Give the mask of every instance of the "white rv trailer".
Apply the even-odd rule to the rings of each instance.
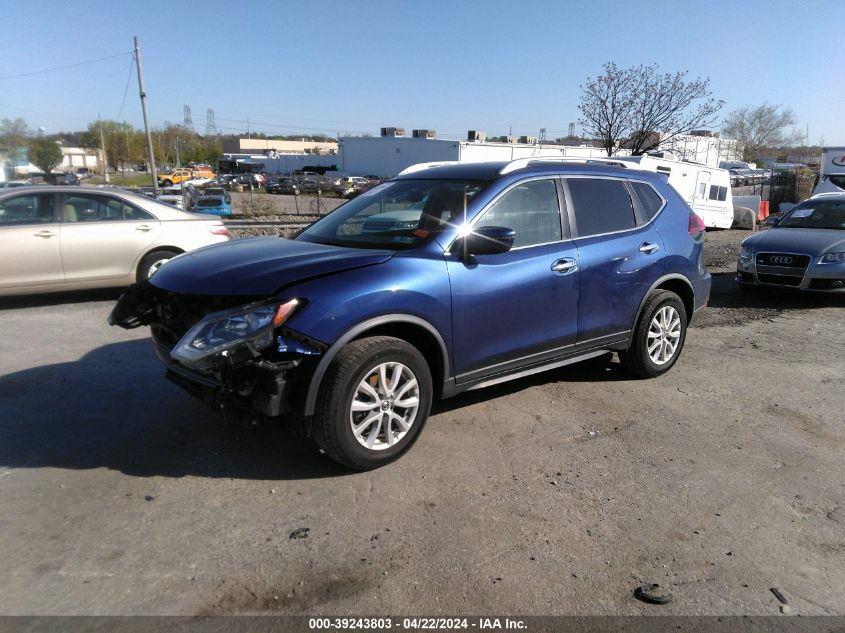
[[[669,182],[693,210],[703,221],[705,226],[715,228],[730,228],[734,220],[733,205],[729,173],[726,169],[715,168],[702,164],[649,155],[639,156],[615,156],[607,159],[612,162],[654,172],[665,174]]]
[[[841,193],[845,192],[845,147],[824,147],[822,157],[820,168],[820,175],[818,183],[811,194],[815,195],[821,193]]]

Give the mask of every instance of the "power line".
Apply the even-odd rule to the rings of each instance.
[[[12,75],[0,76],[0,80],[11,79],[31,76],[51,72],[72,68],[104,61],[132,54],[132,53],[128,51],[117,54],[92,60],[56,67],[34,71]]]
[[[119,111],[116,120],[120,121],[122,113],[125,103],[133,71],[133,67],[135,63],[134,55],[130,55],[130,61],[129,72],[124,90],[122,99]]]

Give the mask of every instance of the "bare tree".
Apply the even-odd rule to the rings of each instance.
[[[660,74],[657,65],[621,69],[612,62],[604,65],[604,75],[589,79],[582,87],[583,92],[579,105],[582,116],[580,122],[586,133],[600,139],[609,156],[617,147],[627,147],[635,155],[639,155],[657,147],[661,142],[665,142],[696,129],[710,127],[716,120],[715,116],[725,103],[713,98],[709,89],[709,78],[686,80],[686,72]]]
[[[628,82],[628,72],[617,67],[615,63],[609,62],[603,65],[604,75],[589,79],[581,87],[583,94],[580,99],[579,108],[582,117],[579,122],[587,136],[600,140],[608,155],[611,155],[625,133],[629,124],[628,120],[633,103],[632,89]]]
[[[793,145],[802,141],[803,137],[799,131],[786,132],[786,128],[795,125],[796,119],[794,112],[790,109],[764,103],[757,107],[745,106],[733,111],[728,115],[722,126],[722,132],[725,136],[738,140],[743,146],[743,159],[748,160],[753,160],[759,157],[761,151],[765,148],[780,147]]]

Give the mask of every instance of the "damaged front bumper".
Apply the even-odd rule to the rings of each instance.
[[[305,303],[299,299],[280,300],[276,298],[234,297],[214,297],[173,293],[159,289],[147,281],[131,287],[120,299],[109,317],[109,324],[128,328],[150,325],[156,353],[166,368],[168,379],[203,401],[226,418],[252,426],[266,420],[289,417],[301,419],[299,402],[304,378],[312,371],[318,357],[326,350],[326,345],[285,327],[286,318]]]

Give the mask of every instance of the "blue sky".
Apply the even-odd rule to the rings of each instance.
[[[24,117],[33,129],[43,125],[49,133],[82,128],[98,115],[142,126],[136,75],[130,72],[133,35],[139,35],[152,125],[182,121],[184,104],[192,105],[194,127],[204,132],[208,107],[225,133],[250,129],[273,133],[375,134],[382,125],[436,129],[441,138],[462,138],[468,129],[481,129],[492,135],[508,133],[535,135],[545,126],[549,138],[565,135],[569,122],[578,120],[579,86],[610,60],[621,66],[657,63],[663,71],[687,70],[691,77],[709,76],[713,95],[726,101],[723,115],[740,106],[768,102],[793,108],[811,143],[845,146],[845,48],[845,14],[840,0],[622,1],[365,1],[171,1],[18,2],[4,7],[4,35],[0,44],[0,118]],[[119,57],[53,72],[13,76],[114,55]]]

